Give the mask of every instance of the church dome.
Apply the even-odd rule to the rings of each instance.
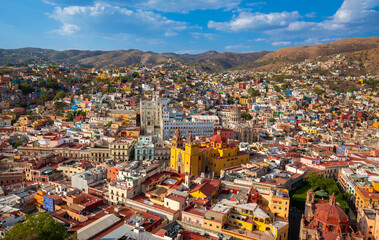
[[[235,125],[240,123],[241,121],[241,111],[237,104],[235,104],[230,111],[229,121],[233,124],[235,124]]]
[[[227,143],[227,139],[223,136],[222,136],[220,131],[217,131],[217,134],[213,136],[210,140],[212,143],[217,144],[221,144],[225,143],[225,144]]]
[[[330,199],[329,203],[321,204],[316,205],[315,216],[315,217],[318,221],[330,224],[340,225],[344,225],[350,222],[349,221],[349,220],[342,208],[335,203],[335,197],[333,194],[330,198]]]
[[[230,111],[230,114],[233,115],[240,116],[241,115],[241,111],[239,107],[237,107],[239,106],[235,104]]]

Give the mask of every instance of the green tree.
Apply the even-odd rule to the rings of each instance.
[[[107,123],[107,126],[110,127],[111,126],[113,122],[111,121]]]
[[[60,223],[55,220],[47,213],[39,213],[26,216],[26,221],[19,223],[14,224],[12,228],[5,234],[5,239],[10,240],[64,240],[73,239],[71,235],[67,231],[63,224]]]
[[[321,179],[320,175],[319,177],[315,172],[310,172],[308,175],[308,181],[313,189],[316,189],[318,186],[318,184]]]
[[[13,144],[12,145],[13,148],[19,148],[17,147],[24,145],[20,142],[16,142]]]
[[[274,81],[280,83],[282,83],[284,81],[284,77],[280,75],[275,75],[273,78]]]
[[[27,83],[21,83],[20,85],[20,89],[21,89],[23,94],[25,95],[33,92],[34,90],[33,86],[31,84]]]
[[[273,118],[272,117],[269,121],[273,123],[277,122],[275,121],[277,120]]]
[[[58,101],[60,102],[55,102],[54,105],[56,110],[58,110],[58,111],[63,109],[66,105],[66,103],[64,102]]]
[[[47,117],[47,121],[48,121],[50,125],[54,124],[54,120],[53,120],[49,117]]]
[[[317,87],[316,86],[313,90],[313,92],[317,94],[317,95],[321,95],[321,94],[325,93],[325,91]]]
[[[260,90],[256,90],[252,88],[250,88],[246,91],[251,95],[249,96],[254,97],[258,96],[260,92],[258,91]]]
[[[133,78],[140,78],[140,76],[138,72],[133,72],[132,74]]]
[[[248,119],[246,120],[251,120],[253,118],[252,115],[246,112],[241,112],[241,118]]]
[[[75,113],[72,112],[70,111],[66,113],[65,116],[68,120],[69,121],[73,121],[75,116]]]
[[[63,98],[66,97],[66,93],[62,90],[63,91],[60,91],[55,95],[54,100],[58,100]]]

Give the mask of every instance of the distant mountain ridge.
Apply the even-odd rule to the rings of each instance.
[[[106,51],[74,50],[67,50],[59,51],[50,49],[32,48],[8,49],[0,49],[0,65],[11,63],[27,63],[60,62],[70,64],[77,64],[88,67],[95,67],[100,68],[110,66],[118,67],[136,64],[156,64],[172,60],[181,62],[198,69],[206,71],[217,71],[235,69],[253,70],[254,69],[267,70],[279,68],[294,63],[321,56],[327,56],[335,54],[369,50],[379,47],[379,37],[371,37],[367,38],[356,38],[344,39],[328,43],[308,46],[282,48],[273,52],[269,51],[265,51],[245,53],[224,52],[208,51],[203,53],[197,54],[157,53],[149,51],[145,52],[137,49]]]

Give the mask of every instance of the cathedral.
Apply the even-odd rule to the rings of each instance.
[[[191,133],[186,141],[184,141],[179,130],[177,129],[172,139],[172,144],[170,160],[170,167],[179,173],[186,173],[197,176],[203,173],[206,174],[210,173],[214,176],[219,176],[222,169],[235,166],[249,162],[249,154],[239,151],[239,147],[228,143],[226,139],[219,132],[211,138],[209,142],[201,143],[194,142]]]
[[[330,240],[334,239],[345,240],[363,240],[363,237],[358,230],[354,230],[352,225],[350,223],[348,217],[341,207],[336,202],[336,198],[334,194],[329,197],[329,201],[320,200],[315,203],[315,194],[311,188],[307,193],[307,196],[304,214],[301,221],[299,238],[303,240]]]
[[[255,127],[255,119],[254,119],[249,122],[243,122],[241,116],[241,111],[237,104],[235,104],[230,111],[229,118],[223,125],[225,126],[223,127],[229,128],[234,130],[235,138],[241,142],[244,142],[251,143],[255,141],[258,141],[258,132],[256,128]]]

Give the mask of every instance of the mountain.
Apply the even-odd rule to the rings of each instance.
[[[308,59],[316,58],[320,56],[324,57],[335,54],[369,50],[379,48],[379,37],[371,37],[367,38],[358,38],[344,39],[328,43],[308,46],[282,48],[273,52],[265,51],[245,53],[223,52],[210,51],[198,54],[157,53],[133,49],[125,50],[103,51],[75,50],[70,50],[58,51],[50,49],[31,48],[11,49],[0,49],[0,65],[11,63],[38,63],[59,62],[71,64],[77,64],[88,67],[95,67],[100,68],[110,66],[118,67],[135,64],[156,64],[172,60],[177,61],[204,71],[219,71],[231,69],[256,70],[278,70],[284,66]],[[377,49],[374,54],[366,53],[375,58]]]
[[[307,59],[311,59],[336,54],[352,52],[366,50],[375,48],[379,47],[379,37],[371,37],[365,38],[362,37],[358,38],[349,38],[327,43],[307,46],[289,47],[280,49],[267,54],[253,62],[237,67],[240,69],[251,69],[255,68],[263,70],[267,70],[272,69],[276,70],[290,64],[303,61]]]
[[[202,70],[207,71],[216,71],[214,70],[220,71],[233,68],[247,63],[252,62],[264,56],[271,52],[267,51],[261,51],[259,52],[243,53],[225,52],[219,53],[208,58],[203,58],[195,61],[190,64]]]

